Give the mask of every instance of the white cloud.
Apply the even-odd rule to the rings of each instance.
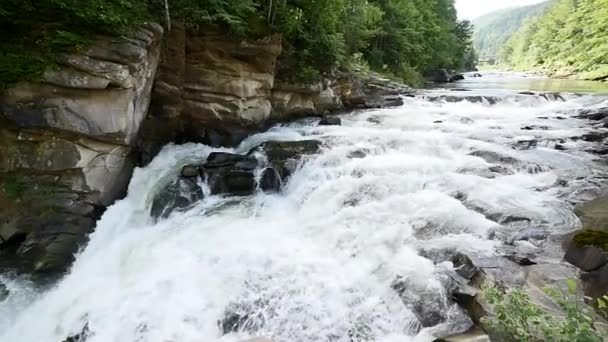
[[[472,19],[496,10],[505,8],[522,6],[539,3],[546,0],[456,0],[456,5],[458,12],[459,18],[464,19]]]

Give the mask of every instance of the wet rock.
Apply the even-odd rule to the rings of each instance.
[[[433,71],[431,76],[431,80],[436,83],[445,83],[452,82],[452,77],[449,72],[445,69],[439,69]]]
[[[537,240],[541,241],[546,239],[549,235],[549,232],[547,230],[539,228],[527,228],[523,230],[516,233],[511,237],[507,241],[508,244],[513,244],[518,241],[526,241]],[[524,219],[523,222],[529,222],[529,219]]]
[[[608,131],[603,131],[605,132],[592,132],[581,136],[581,139],[588,142],[597,142],[602,141],[607,138],[608,138]]]
[[[479,268],[473,264],[472,260],[467,256],[461,253],[456,253],[451,259],[455,269],[456,269],[456,273],[465,279],[470,281],[477,275],[482,271]]]
[[[256,337],[254,338],[241,341],[242,342],[274,342],[270,339],[265,337]]]
[[[600,248],[593,246],[577,246],[576,244],[572,244],[568,249],[565,255],[564,259],[573,265],[584,271],[593,271],[598,269],[607,264],[608,264],[608,252]]]
[[[265,323],[265,319],[262,313],[260,312],[259,307],[262,303],[258,301],[258,302],[252,304],[250,303],[241,303],[229,305],[225,311],[224,317],[217,323],[224,334],[239,332],[253,332],[259,330]]]
[[[91,336],[91,331],[89,330],[88,323],[83,327],[83,328],[81,332],[77,334],[68,337],[62,342],[86,342],[86,339]]]
[[[529,258],[529,257],[516,254],[507,254],[509,255],[505,255],[505,258],[521,266],[529,266],[536,265],[537,263]]]
[[[559,151],[566,151],[567,149],[564,145],[560,144],[556,144],[554,148]]]
[[[519,161],[516,159],[511,157],[500,155],[499,153],[488,151],[476,151],[471,153],[468,155],[478,157],[484,159],[486,162],[491,163],[513,164],[517,164]]]
[[[210,154],[203,166],[203,170],[209,186],[211,194],[226,194],[240,196],[247,196],[253,194],[256,189],[255,175],[254,172],[258,165],[258,161],[255,157],[219,152],[215,152]]]
[[[460,74],[456,74],[451,77],[451,80],[452,82],[457,81],[463,80],[465,79],[464,75]]]
[[[522,91],[524,92],[518,92],[518,94],[523,95],[531,95],[529,96],[537,95],[533,92],[527,91]]]
[[[417,285],[408,279],[400,277],[395,280],[391,286],[394,291],[398,294],[402,301],[417,317],[422,327],[430,327],[438,325],[446,320],[447,303],[444,301],[443,294],[438,291],[424,288]]]
[[[162,218],[166,218],[174,211],[187,208],[192,204],[200,200],[204,197],[203,191],[198,182],[198,173],[195,176],[181,177],[177,180],[169,184],[159,191],[154,198],[152,203],[150,215],[155,219]],[[198,172],[198,167],[192,166],[192,170],[196,168]]]
[[[503,175],[509,175],[513,174],[513,171],[505,167],[501,166],[493,166],[488,169],[492,172],[495,173],[497,173]]]
[[[348,158],[353,159],[361,159],[366,157],[367,155],[368,154],[364,151],[360,150],[355,150],[357,151],[353,151],[348,154]]]
[[[338,117],[324,117],[319,123],[320,126],[340,126],[341,124],[341,119]]]
[[[490,338],[481,328],[477,327],[473,327],[472,329],[464,333],[460,334],[453,335],[436,340],[435,342],[491,342]]]
[[[432,123],[439,124],[443,123],[444,122],[440,120],[437,120]]]
[[[249,155],[257,152],[266,154],[269,166],[263,175],[263,187],[269,190],[276,189],[277,184],[286,182],[289,177],[295,170],[299,161],[303,156],[315,154],[320,151],[321,142],[316,140],[304,140],[300,141],[272,141],[266,142],[256,147],[249,152]]]
[[[608,231],[608,195],[603,195],[593,200],[580,204],[575,208],[575,212],[581,220],[584,230],[590,230],[604,232]]]
[[[608,117],[608,107],[605,108],[591,109],[589,109],[583,110],[579,112],[579,115],[575,116],[575,118],[591,120],[592,121],[599,121],[604,119]]]
[[[283,181],[279,173],[274,167],[269,167],[264,170],[260,179],[259,184],[261,190],[267,192],[279,192],[282,186]]]
[[[593,298],[600,298],[608,293],[608,264],[607,264],[596,270],[582,274],[581,277],[584,286],[585,294]]]
[[[7,286],[2,283],[0,283],[0,302],[2,302],[9,296],[9,292]]]
[[[195,165],[187,165],[182,168],[181,175],[183,177],[189,178],[198,176],[200,172],[200,170],[199,166]]]

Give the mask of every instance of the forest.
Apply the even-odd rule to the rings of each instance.
[[[575,77],[583,79],[600,80],[608,80],[608,13],[608,0],[558,0],[548,11],[536,19],[526,22],[518,32],[514,34],[501,51],[501,60],[510,67],[521,70],[540,70],[557,77]]]
[[[554,1],[541,2],[543,3],[523,7],[509,8],[491,13],[475,19],[472,22],[475,27],[473,37],[474,46],[476,51],[480,57],[496,59],[501,48],[522,25],[525,20],[537,17],[543,13]]]
[[[275,33],[283,34],[284,51],[280,59],[280,67],[290,70],[294,81],[311,82],[338,69],[360,66],[413,83],[420,81],[421,77],[438,68],[455,69],[471,69],[474,65],[474,55],[471,42],[472,26],[468,21],[458,21],[453,0],[85,0],[41,0],[37,1],[1,0],[0,5],[0,34],[3,38],[0,44],[0,88],[22,80],[35,81],[47,68],[52,67],[58,53],[85,48],[93,35],[121,35],[142,22],[153,20],[168,26],[171,21],[184,21],[190,30],[223,33],[229,39],[255,38]]]

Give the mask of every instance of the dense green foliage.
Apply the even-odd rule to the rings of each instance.
[[[285,49],[280,61],[282,77],[295,81],[313,81],[340,68],[362,62],[374,70],[409,80],[416,79],[436,68],[459,69],[472,67],[474,56],[470,39],[472,32],[470,22],[458,22],[453,0],[168,0],[170,18],[174,21],[184,21],[191,30],[216,31],[241,38],[254,38],[273,33],[282,33]],[[165,21],[165,0],[41,0],[36,2],[25,0],[3,0],[0,4],[0,33],[4,39],[0,43],[0,86],[23,80],[36,79],[53,61],[53,55],[60,51],[77,49],[85,46],[94,34],[122,34],[144,20]]]
[[[585,79],[608,79],[608,19],[608,0],[559,0],[544,14],[535,20],[529,22],[509,40],[502,51],[502,59],[508,64],[518,69],[541,69],[553,74],[565,76],[575,75]]]
[[[496,11],[473,20],[474,29],[473,40],[475,49],[481,58],[496,58],[501,47],[509,40],[511,36],[521,28],[525,20],[539,16],[549,7],[552,1],[549,1],[538,4],[529,6],[512,8]]]
[[[555,302],[563,312],[564,317],[556,317],[556,314],[533,302],[529,295],[520,289],[513,289],[504,294],[496,288],[489,288],[484,291],[484,296],[493,307],[494,317],[483,319],[483,323],[493,330],[493,334],[506,341],[545,341],[568,342],[575,341],[600,342],[604,340],[599,332],[594,329],[595,318],[591,308],[582,303],[582,299],[576,295],[576,280],[567,280],[567,290],[563,291],[555,288],[549,288],[543,289]]]

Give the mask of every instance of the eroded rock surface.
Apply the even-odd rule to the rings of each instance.
[[[142,122],[147,114],[152,84],[158,63],[163,28],[156,24],[143,25],[131,38],[99,37],[88,49],[79,54],[58,56],[60,68],[47,72],[42,83],[20,83],[0,93],[0,183],[0,249],[13,251],[26,262],[28,271],[63,271],[70,263],[73,254],[86,239],[104,209],[124,194],[133,168],[132,149]]]

